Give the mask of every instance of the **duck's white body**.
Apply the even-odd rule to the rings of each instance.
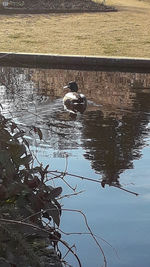
[[[83,94],[79,93],[77,93],[77,88],[76,91],[72,91],[66,94],[63,99],[63,102],[65,110],[66,110],[71,113],[76,114],[78,112],[83,113],[85,110],[87,105],[87,101],[85,96]],[[72,82],[70,83],[74,83],[76,82]],[[68,88],[70,88],[69,85]]]

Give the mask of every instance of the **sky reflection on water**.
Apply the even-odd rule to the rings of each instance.
[[[110,243],[112,247],[100,240],[105,252],[110,267],[148,267],[150,263],[149,247],[150,243],[149,231],[150,227],[150,178],[149,160],[150,156],[149,122],[150,114],[150,74],[136,73],[102,72],[63,70],[48,70],[1,67],[0,78],[0,96],[4,114],[8,116],[13,115],[14,120],[27,129],[24,125],[34,125],[42,128],[44,141],[39,142],[38,137],[27,137],[35,154],[44,165],[50,164],[50,169],[64,171],[66,162],[66,155],[68,155],[68,172],[103,181],[103,187],[99,184],[85,181],[68,176],[66,179],[74,188],[77,184],[77,191],[83,190],[83,193],[68,199],[64,199],[62,203],[65,208],[82,210],[86,214],[89,224],[96,235],[101,237]],[[81,90],[88,98],[88,107],[85,113],[76,120],[71,120],[68,115],[63,109],[62,98],[65,92],[61,88],[71,80],[76,80]],[[103,259],[98,248],[90,237],[86,235],[71,235],[63,237],[70,244],[76,244],[78,254],[84,267],[96,267],[102,266]],[[64,212],[62,218],[62,230],[68,232],[87,232],[83,219],[79,214]],[[121,186],[129,190],[139,193],[138,197],[123,191],[113,186]],[[55,183],[63,186],[64,193],[73,192],[60,180]],[[73,257],[69,256],[68,260],[74,267],[78,264]]]

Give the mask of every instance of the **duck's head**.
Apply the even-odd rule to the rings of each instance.
[[[78,86],[76,82],[74,81],[72,81],[67,84],[69,85],[64,86],[64,89],[69,88],[71,92],[77,92],[78,90]]]

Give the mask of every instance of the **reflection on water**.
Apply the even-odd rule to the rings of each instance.
[[[102,175],[103,181],[103,186],[106,184],[112,185],[113,184],[119,185],[119,175],[125,170],[133,167],[133,160],[141,158],[141,149],[144,145],[144,138],[148,133],[148,127],[150,107],[150,96],[149,92],[150,86],[150,74],[132,73],[79,71],[67,70],[46,70],[36,69],[6,68],[2,67],[0,76],[1,90],[1,103],[4,108],[3,112],[10,113],[20,124],[27,125],[34,125],[40,127],[43,131],[44,139],[48,145],[55,149],[55,155],[62,150],[80,147],[84,148],[84,157],[90,161],[93,169]],[[71,80],[76,80],[79,86],[81,92],[85,94],[88,100],[88,108],[84,115],[77,118],[77,120],[72,120],[63,109],[62,98],[66,92],[62,87]]]
[[[120,175],[128,169],[133,169],[134,160],[141,159],[142,150],[147,143],[147,139],[149,135],[150,101],[150,74],[138,73],[130,73],[94,71],[80,71],[52,69],[49,70],[0,67],[0,97],[3,108],[2,112],[8,116],[13,116],[15,120],[24,127],[32,125],[42,128],[44,139],[36,149],[41,151],[51,147],[54,158],[65,157],[65,150],[73,157],[74,150],[79,150],[78,156],[84,156],[85,160],[89,161],[94,172],[99,174],[102,179],[102,185],[104,188],[106,184],[120,186]],[[66,92],[62,87],[72,80],[76,80],[79,86],[80,91],[85,94],[88,100],[88,106],[85,114],[78,116],[76,120],[72,120],[63,108],[62,99]],[[38,141],[30,137],[28,132],[27,137],[35,147]],[[132,265],[122,265],[128,267]],[[137,266],[133,264],[132,267]]]

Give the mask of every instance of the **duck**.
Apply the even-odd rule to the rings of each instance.
[[[79,113],[83,114],[86,109],[87,105],[87,100],[84,94],[80,93],[78,93],[78,86],[76,82],[74,81],[72,81],[68,83],[69,84],[63,87],[65,90],[66,88],[70,89],[70,92],[66,93],[63,99],[63,101],[64,109],[70,113],[70,115],[77,115],[77,113]]]

